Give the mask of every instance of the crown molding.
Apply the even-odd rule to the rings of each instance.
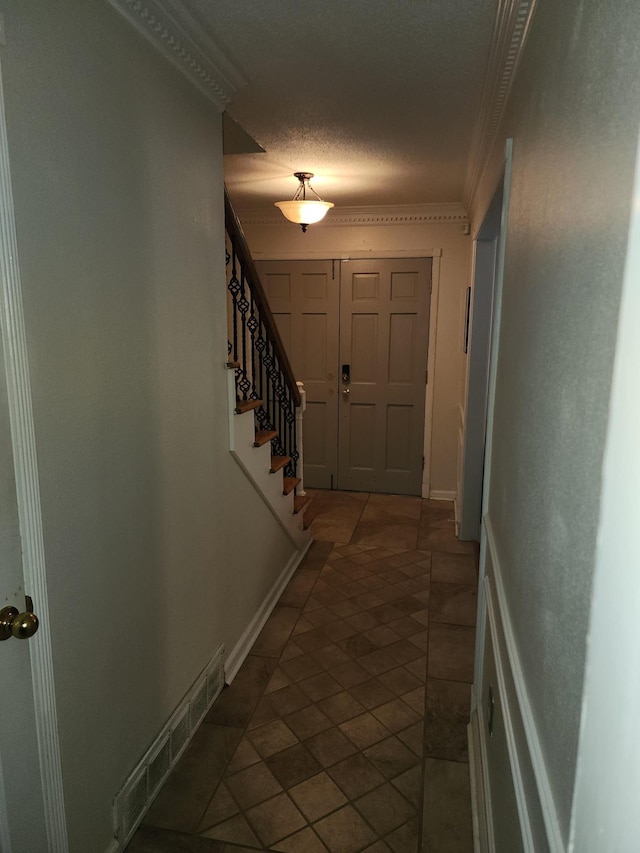
[[[493,149],[532,20],[537,0],[500,0],[498,8],[487,69],[484,80],[480,107],[475,123],[463,197],[465,208],[469,209]]]
[[[319,227],[371,225],[411,225],[423,223],[448,224],[466,224],[469,220],[465,209],[461,203],[442,204],[373,206],[341,207],[332,209],[322,221],[313,225],[314,230]],[[267,209],[238,209],[238,215],[243,225],[289,225],[279,211]]]
[[[221,111],[225,110],[237,90],[246,84],[246,80],[238,69],[227,59],[206,30],[183,6],[178,0],[106,0],[115,9]]]

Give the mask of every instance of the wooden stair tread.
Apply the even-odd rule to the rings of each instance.
[[[263,405],[264,400],[243,400],[237,399],[235,411],[238,415],[258,408]]]
[[[278,434],[277,431],[262,430],[255,433],[254,447],[258,447],[262,446],[277,437]]]
[[[286,495],[290,494],[300,482],[300,478],[284,477],[283,480],[283,494]]]
[[[311,500],[311,495],[307,494],[303,495],[294,495],[294,508],[293,513],[297,514],[303,511],[306,506],[308,505]]]
[[[270,473],[275,473],[285,467],[292,459],[288,456],[271,456],[271,462]]]

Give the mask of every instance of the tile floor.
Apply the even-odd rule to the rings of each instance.
[[[477,563],[475,546],[455,540],[451,504],[410,497],[338,492],[316,492],[306,515],[315,541],[283,594],[231,686],[222,692],[128,846],[128,853],[228,853],[257,850],[344,853],[473,853],[466,735],[473,664]]]

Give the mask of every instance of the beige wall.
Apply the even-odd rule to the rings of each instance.
[[[8,0],[2,5],[8,37],[2,60],[39,468],[64,786],[72,853],[102,853],[110,845],[112,798],[221,642],[231,651],[292,554],[293,547],[229,454],[228,443],[221,128],[220,114],[102,0],[41,3]]]
[[[330,258],[346,257],[351,252],[370,252],[373,258],[376,252],[394,252],[424,254],[433,249],[441,251],[439,293],[437,317],[435,364],[428,366],[434,385],[434,404],[430,478],[431,491],[454,494],[456,489],[459,414],[457,409],[462,403],[465,357],[462,350],[462,329],[464,318],[464,295],[468,284],[471,239],[464,235],[462,223],[448,224],[430,223],[408,224],[331,226],[329,218],[326,223],[310,227],[305,235],[297,226],[285,222],[281,225],[244,225],[250,250],[260,256],[285,257],[292,252],[303,258],[305,252]]]
[[[591,587],[599,512],[602,461],[640,114],[637,83],[640,76],[640,7],[634,2],[609,3],[604,0],[571,0],[561,3],[540,1],[489,168],[472,206],[473,228],[478,229],[501,175],[505,138],[513,137],[513,174],[507,237],[499,355],[498,360],[489,512],[518,654],[563,839],[567,840],[575,769]]]

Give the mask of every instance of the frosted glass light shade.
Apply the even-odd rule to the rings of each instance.
[[[313,224],[319,222],[334,205],[333,203],[321,201],[300,199],[296,200],[284,201],[275,203],[275,206],[279,208],[285,217],[290,221],[297,224]]]

